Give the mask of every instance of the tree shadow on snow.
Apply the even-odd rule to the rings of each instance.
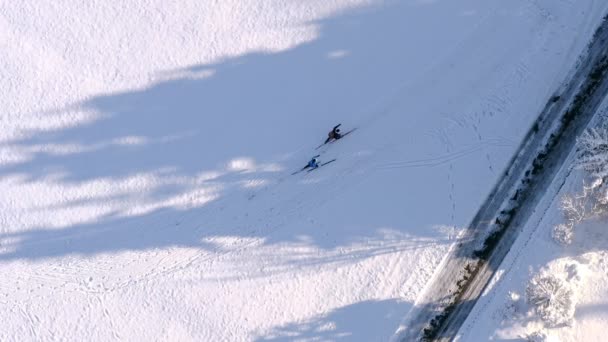
[[[393,330],[412,304],[395,300],[373,301],[369,300],[360,302],[337,309],[326,315],[316,317],[304,322],[291,323],[281,327],[276,328],[255,340],[259,342],[306,341],[385,341],[389,339]]]
[[[370,99],[380,99],[389,91],[399,87],[406,76],[405,60],[417,58],[422,62],[425,54],[415,55],[406,43],[418,42],[416,49],[428,49],[452,38],[423,16],[432,12],[427,5],[401,2],[362,8],[309,24],[318,27],[318,38],[286,51],[274,53],[252,53],[208,65],[200,65],[159,73],[162,80],[148,88],[98,96],[66,108],[47,113],[50,118],[81,110],[97,113],[98,117],[75,126],[40,132],[9,144],[29,153],[25,161],[0,166],[1,177],[14,178],[19,185],[49,183],[80,189],[100,181],[110,190],[103,194],[79,195],[65,201],[31,208],[23,215],[44,215],[45,211],[60,211],[69,216],[91,208],[103,208],[109,202],[139,204],[137,211],[118,206],[77,222],[63,221],[47,225],[32,224],[25,229],[8,226],[0,236],[3,250],[0,260],[35,259],[74,254],[91,255],[100,253],[181,246],[212,250],[217,247],[209,238],[220,236],[254,237],[265,236],[286,226],[285,220],[304,220],[303,214],[319,207],[323,202],[307,204],[307,199],[321,196],[325,186],[337,180],[320,177],[292,177],[288,174],[303,165],[335,122],[364,120]],[[310,232],[315,224],[290,226],[291,230],[270,239],[271,243],[296,242],[303,236],[310,236],[308,243],[328,249],[377,236],[376,227],[400,227],[402,222],[383,221],[380,217],[374,227],[362,227],[328,239],[320,232]],[[416,35],[404,22],[420,22],[419,29],[437,33],[438,42],[419,42]],[[147,176],[154,180],[152,186],[132,186],[131,182],[145,182]],[[366,213],[352,213],[352,221]],[[275,196],[279,189],[289,197]]]

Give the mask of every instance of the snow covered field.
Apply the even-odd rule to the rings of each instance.
[[[158,340],[229,341],[335,340],[364,341],[389,339],[414,304],[445,255],[490,190],[532,121],[574,64],[608,6],[597,0],[432,1],[318,0],[129,1],[6,1],[0,1],[0,194],[0,341],[58,340]],[[315,154],[327,131],[339,122],[358,131],[320,150],[322,160],[338,160],[312,173],[290,175]]]
[[[536,333],[543,333],[548,341],[605,341],[605,328],[608,323],[608,249],[607,222],[605,217],[584,221],[574,229],[574,239],[570,245],[564,246],[556,243],[552,237],[553,226],[564,222],[564,216],[560,208],[562,196],[580,193],[584,180],[588,181],[584,171],[574,168],[574,152],[556,178],[548,192],[493,278],[490,287],[480,299],[459,333],[459,341],[505,340],[526,341],[528,337]],[[539,274],[550,274],[563,281],[572,289],[575,308],[574,319],[571,324],[560,324],[554,327],[546,326],[526,302],[526,287],[533,276]],[[602,113],[605,119],[608,112],[608,102],[604,101]]]

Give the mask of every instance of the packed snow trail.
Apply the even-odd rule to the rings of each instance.
[[[451,251],[446,261],[413,311],[414,315],[400,329],[398,338],[403,341],[411,341],[416,339],[444,341],[453,339],[511,247],[523,227],[576,144],[576,139],[596,113],[603,100],[608,94],[608,43],[608,21],[603,20],[592,40],[584,58],[565,85],[551,98],[523,141],[503,177],[483,204],[463,237],[464,241]],[[496,230],[505,231],[494,237]]]

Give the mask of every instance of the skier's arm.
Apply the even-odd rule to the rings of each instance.
[[[334,131],[339,127],[341,126],[341,123],[337,125],[333,128]]]

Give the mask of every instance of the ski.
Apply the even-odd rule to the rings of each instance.
[[[315,150],[317,150],[327,144],[331,144],[343,138],[349,134],[355,131],[357,129],[356,127],[348,131],[343,134],[342,135],[340,139],[329,141],[331,142],[325,143],[324,143],[315,148]]]
[[[337,160],[338,159],[333,159],[331,160],[326,162],[319,165],[318,167],[314,168],[311,169],[307,171],[309,173],[321,167],[331,163]]]

